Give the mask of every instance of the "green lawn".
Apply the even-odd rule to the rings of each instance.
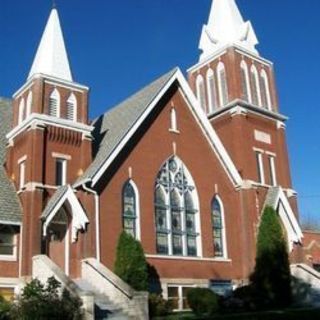
[[[289,309],[291,310],[278,311],[274,311],[251,313],[242,313],[222,315],[217,315],[210,317],[197,317],[190,313],[183,313],[170,315],[170,316],[154,318],[156,320],[208,320],[212,319],[223,320],[276,320],[315,320],[320,319],[320,309]]]

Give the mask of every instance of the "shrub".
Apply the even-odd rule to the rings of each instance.
[[[165,316],[172,312],[172,306],[170,302],[164,299],[163,299],[162,295],[161,295],[153,293],[149,295],[149,313],[150,317],[163,316]]]
[[[130,235],[124,231],[123,231],[120,236],[118,241],[116,258],[114,270],[117,275],[124,281],[129,284],[132,288],[138,291],[148,291],[148,271],[146,259],[140,242],[136,240]]]
[[[58,319],[73,320],[82,319],[81,307],[81,303],[80,299],[72,296],[70,294],[67,290],[63,290],[62,295],[58,294],[62,284],[52,277],[47,280],[47,282],[45,286],[36,278],[26,285],[22,292],[21,296],[11,309],[10,316],[12,319],[23,320]]]
[[[252,283],[252,287],[257,305],[260,307],[285,307],[290,305],[292,299],[291,286],[291,279],[287,247],[280,221],[277,213],[272,207],[266,207],[263,213],[259,230],[257,242],[257,252],[255,269],[250,278]]]
[[[10,316],[11,304],[7,301],[1,296],[0,297],[0,320],[8,320],[10,319],[9,314]]]
[[[189,305],[193,312],[197,315],[206,315],[204,314],[210,315],[214,313],[219,309],[218,304],[218,296],[211,290],[207,288],[193,288],[188,291],[187,296],[187,300]]]

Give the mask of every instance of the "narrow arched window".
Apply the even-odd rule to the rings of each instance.
[[[123,210],[123,226],[124,230],[134,238],[139,239],[140,237],[139,223],[138,218],[139,220],[139,216],[138,209],[139,211],[138,202],[138,198],[137,189],[135,185],[131,179],[125,183],[122,194]]]
[[[214,73],[212,69],[209,69],[207,72],[207,82],[208,100],[208,112],[209,114],[215,111],[217,102],[216,100],[217,96],[216,91],[216,87]]]
[[[198,200],[196,190],[191,176],[187,169],[184,165],[181,160],[176,157],[171,157],[161,168],[156,179],[155,192],[155,206],[157,241],[157,253],[161,254],[189,256],[196,256],[201,253],[199,232],[200,228],[199,215],[197,207]]]
[[[24,120],[25,116],[25,100],[23,97],[20,101],[19,106],[18,121],[19,124]]]
[[[255,66],[253,65],[252,64],[251,71],[251,75],[252,93],[252,102],[254,105],[261,106],[261,102],[260,87],[259,78],[257,70]]]
[[[262,106],[270,110],[272,109],[272,106],[270,93],[269,82],[267,74],[265,70],[263,70],[262,69],[260,78],[261,82],[261,94]]]
[[[215,196],[212,201],[211,207],[212,219],[213,242],[214,250],[214,256],[217,257],[226,257],[226,246],[224,218],[224,215],[222,203],[218,196]]]
[[[224,63],[220,62],[217,67],[218,81],[218,85],[219,97],[220,107],[221,107],[225,106],[228,102],[228,88],[226,74]]]
[[[175,108],[172,108],[170,112],[170,129],[173,131],[178,131],[177,120],[177,116]]]
[[[250,82],[247,64],[246,63],[244,60],[242,60],[240,68],[241,68],[241,79],[242,95],[242,99],[250,103],[252,102],[250,86]]]
[[[204,81],[202,75],[198,75],[196,81],[196,87],[197,97],[199,102],[202,109],[206,112],[206,105],[205,90]]]
[[[77,101],[76,96],[72,93],[68,99],[67,102],[66,107],[67,105],[66,115],[67,119],[72,121],[76,121],[77,117]]]
[[[27,100],[26,111],[26,117],[27,117],[31,114],[32,110],[33,96],[32,92],[31,90],[28,94]]]
[[[54,90],[51,94],[49,98],[49,115],[55,117],[60,117],[60,95],[57,89],[54,89]]]

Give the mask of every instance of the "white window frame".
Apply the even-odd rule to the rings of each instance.
[[[264,89],[266,94],[267,102],[267,106],[268,110],[272,111],[272,107],[271,96],[270,92],[269,79],[267,74],[265,70],[263,69],[261,72],[261,77],[263,80]]]
[[[141,235],[140,216],[140,197],[138,188],[135,182],[131,179],[130,179],[123,184],[123,188],[128,184],[130,184],[132,187],[134,191],[135,197],[135,212],[136,216],[135,221],[135,239],[141,241]],[[124,215],[123,204],[123,189],[121,194],[122,198],[122,200],[121,198],[122,204],[122,222],[124,218],[123,213]]]
[[[196,79],[196,86],[197,98],[202,109],[206,112],[207,110],[205,92],[205,83],[202,75],[200,74],[199,74]]]
[[[18,160],[19,172],[19,190],[21,190],[25,188],[26,182],[26,163],[27,157],[26,155],[22,157]]]
[[[245,83],[248,96],[248,102],[251,103],[252,103],[252,97],[251,93],[250,80],[248,68],[247,64],[243,59],[240,66],[244,73],[245,77]]]
[[[26,113],[26,117],[29,117],[31,113],[32,109],[33,98],[33,94],[31,90],[30,90],[28,94],[27,100]]]
[[[251,68],[251,72],[253,75],[256,86],[256,93],[258,102],[258,106],[262,106],[261,95],[260,85],[259,76],[257,69],[255,65],[252,65]]]
[[[17,250],[18,236],[16,233],[13,238],[13,254],[11,255],[6,255],[0,254],[0,261],[17,261]]]
[[[215,195],[212,200],[212,202],[213,204],[213,202],[215,198],[218,202],[220,207],[221,213],[222,230],[222,234],[223,252],[222,257],[217,256],[213,256],[218,259],[228,259],[227,241],[226,232],[225,213],[224,206],[222,200],[219,195]],[[211,203],[211,216],[212,214],[212,205]],[[213,225],[211,226],[214,227]],[[213,220],[212,223],[213,224]]]
[[[19,124],[23,122],[24,118],[25,108],[25,100],[23,97],[20,101],[19,106],[18,121]]]
[[[59,186],[63,186],[67,184],[67,160],[66,158],[56,157],[55,160],[55,185]],[[57,163],[60,162],[62,163],[62,168],[61,185],[57,185]]]
[[[184,309],[183,306],[183,288],[196,288],[197,286],[192,284],[188,285],[189,284],[176,284],[172,283],[174,284],[167,284],[167,299],[169,302],[169,288],[178,288],[178,309],[173,309],[174,312],[187,311],[191,309]]]
[[[210,67],[207,72],[206,79],[207,77],[207,84],[208,102],[208,114],[210,114],[214,112],[217,107],[217,92],[215,82],[215,76],[214,72]],[[211,79],[213,82],[213,88],[211,85]]]
[[[257,150],[255,150],[255,154],[257,166],[258,180],[259,183],[263,185],[265,184],[265,177],[263,161],[263,153]]]
[[[66,115],[68,120],[76,122],[77,120],[77,99],[74,93],[71,93],[67,101],[67,110]],[[73,110],[73,118],[71,119],[68,118],[68,111],[69,106],[72,106]]]
[[[220,107],[224,107],[228,102],[229,98],[228,86],[227,77],[226,71],[224,63],[220,61],[217,66],[217,70],[218,84],[219,97]],[[222,79],[221,75],[223,70],[225,77],[225,88],[226,92],[224,92],[222,84]],[[226,94],[226,101],[224,101],[224,98]]]
[[[270,176],[271,182],[270,180],[270,185],[275,186],[277,185],[277,179],[276,170],[275,161],[275,157],[271,155],[268,155],[269,161]]]
[[[55,117],[60,118],[60,94],[56,87],[50,95],[49,99],[48,112],[49,116],[51,116]],[[51,99],[57,100],[56,101],[56,115],[51,115],[50,112],[50,105]]]

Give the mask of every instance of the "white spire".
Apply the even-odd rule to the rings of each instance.
[[[31,70],[29,74],[28,79],[34,75],[39,73],[65,80],[69,81],[73,81],[68,58],[65,46],[63,35],[57,10],[53,8],[50,15],[35,57]]]
[[[250,21],[245,22],[234,0],[213,0],[209,18],[208,24],[203,26],[199,47],[202,53],[200,60],[203,60],[218,50],[225,46],[234,44],[242,47],[258,55],[258,53],[255,47],[258,43],[258,41]]]

